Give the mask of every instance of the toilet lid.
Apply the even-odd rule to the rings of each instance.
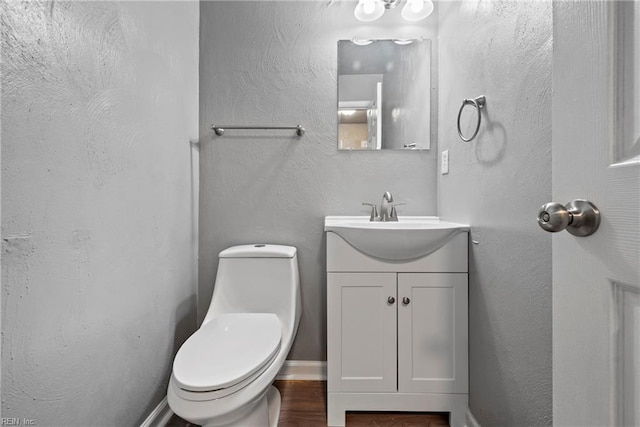
[[[191,391],[209,391],[227,388],[241,382],[256,372],[271,360],[280,347],[281,335],[281,323],[274,313],[229,313],[214,317],[191,336],[182,346],[176,356],[173,366],[173,376],[179,388]]]

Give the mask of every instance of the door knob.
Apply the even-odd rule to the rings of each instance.
[[[537,220],[540,227],[549,232],[558,232],[565,229],[573,235],[582,237],[591,235],[598,229],[600,222],[600,212],[597,207],[587,200],[577,199],[568,203],[564,206],[558,203],[551,202],[542,206],[538,212]]]
[[[387,302],[391,305],[395,303],[395,298],[393,296],[389,296]]]
[[[403,297],[402,301],[403,305],[408,305],[410,303],[410,299],[407,297]]]

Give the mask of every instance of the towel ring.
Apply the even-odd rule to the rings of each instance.
[[[485,108],[486,100],[484,95],[471,99],[467,98],[464,99],[459,111],[457,119],[457,127],[458,133],[460,137],[463,141],[468,142],[474,139],[477,135],[480,127],[481,121],[481,109]],[[466,139],[462,134],[460,122],[461,114],[464,108],[464,107],[469,104],[473,105],[477,111],[477,121],[476,128],[472,136]]]

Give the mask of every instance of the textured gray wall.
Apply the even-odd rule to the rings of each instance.
[[[435,38],[437,16],[415,25],[402,24],[399,8],[372,25],[361,24],[353,16],[354,2],[217,2],[201,2],[200,81],[201,181],[199,319],[204,317],[213,289],[219,251],[230,245],[253,242],[267,242],[294,245],[299,249],[303,318],[289,359],[326,360],[326,285],[323,216],[331,214],[369,214],[361,205],[362,200],[379,203],[384,190],[392,191],[397,201],[409,203],[398,212],[402,215],[436,215],[436,171],[435,150],[422,152],[338,152],[336,147],[337,121],[337,40],[354,38]],[[215,123],[256,125],[254,124],[305,125],[308,134],[299,139],[291,132],[259,131],[228,131],[224,137],[213,136],[208,126]]]
[[[479,242],[470,246],[469,320],[470,330],[470,408],[482,426],[533,426],[552,425],[551,357],[552,353],[551,308],[551,236],[540,229],[534,220],[538,207],[551,199],[551,92],[552,14],[550,1],[521,2],[497,0],[491,1],[444,2],[440,15],[440,85],[439,150],[450,150],[450,173],[439,178],[439,213],[443,219],[471,224],[471,238]],[[458,138],[455,122],[462,99],[483,94],[488,98],[480,135],[470,143],[464,143]],[[476,117],[465,115],[465,123],[472,122]]]
[[[196,277],[192,217],[191,150],[189,140],[197,136],[198,4],[162,2],[1,2],[2,53],[2,416],[33,419],[36,425],[80,426],[95,425],[138,425],[164,396],[175,350],[196,326]]]

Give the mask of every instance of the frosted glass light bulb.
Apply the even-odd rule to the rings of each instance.
[[[359,1],[354,11],[354,14],[357,19],[364,22],[368,22],[373,21],[379,18],[383,15],[385,9],[382,0],[359,0]]]
[[[364,13],[368,15],[371,15],[375,10],[375,4],[373,0],[364,0],[363,9]]]
[[[402,10],[402,16],[405,20],[410,21],[418,21],[424,19],[430,15],[433,11],[434,7],[432,0],[408,0]]]

